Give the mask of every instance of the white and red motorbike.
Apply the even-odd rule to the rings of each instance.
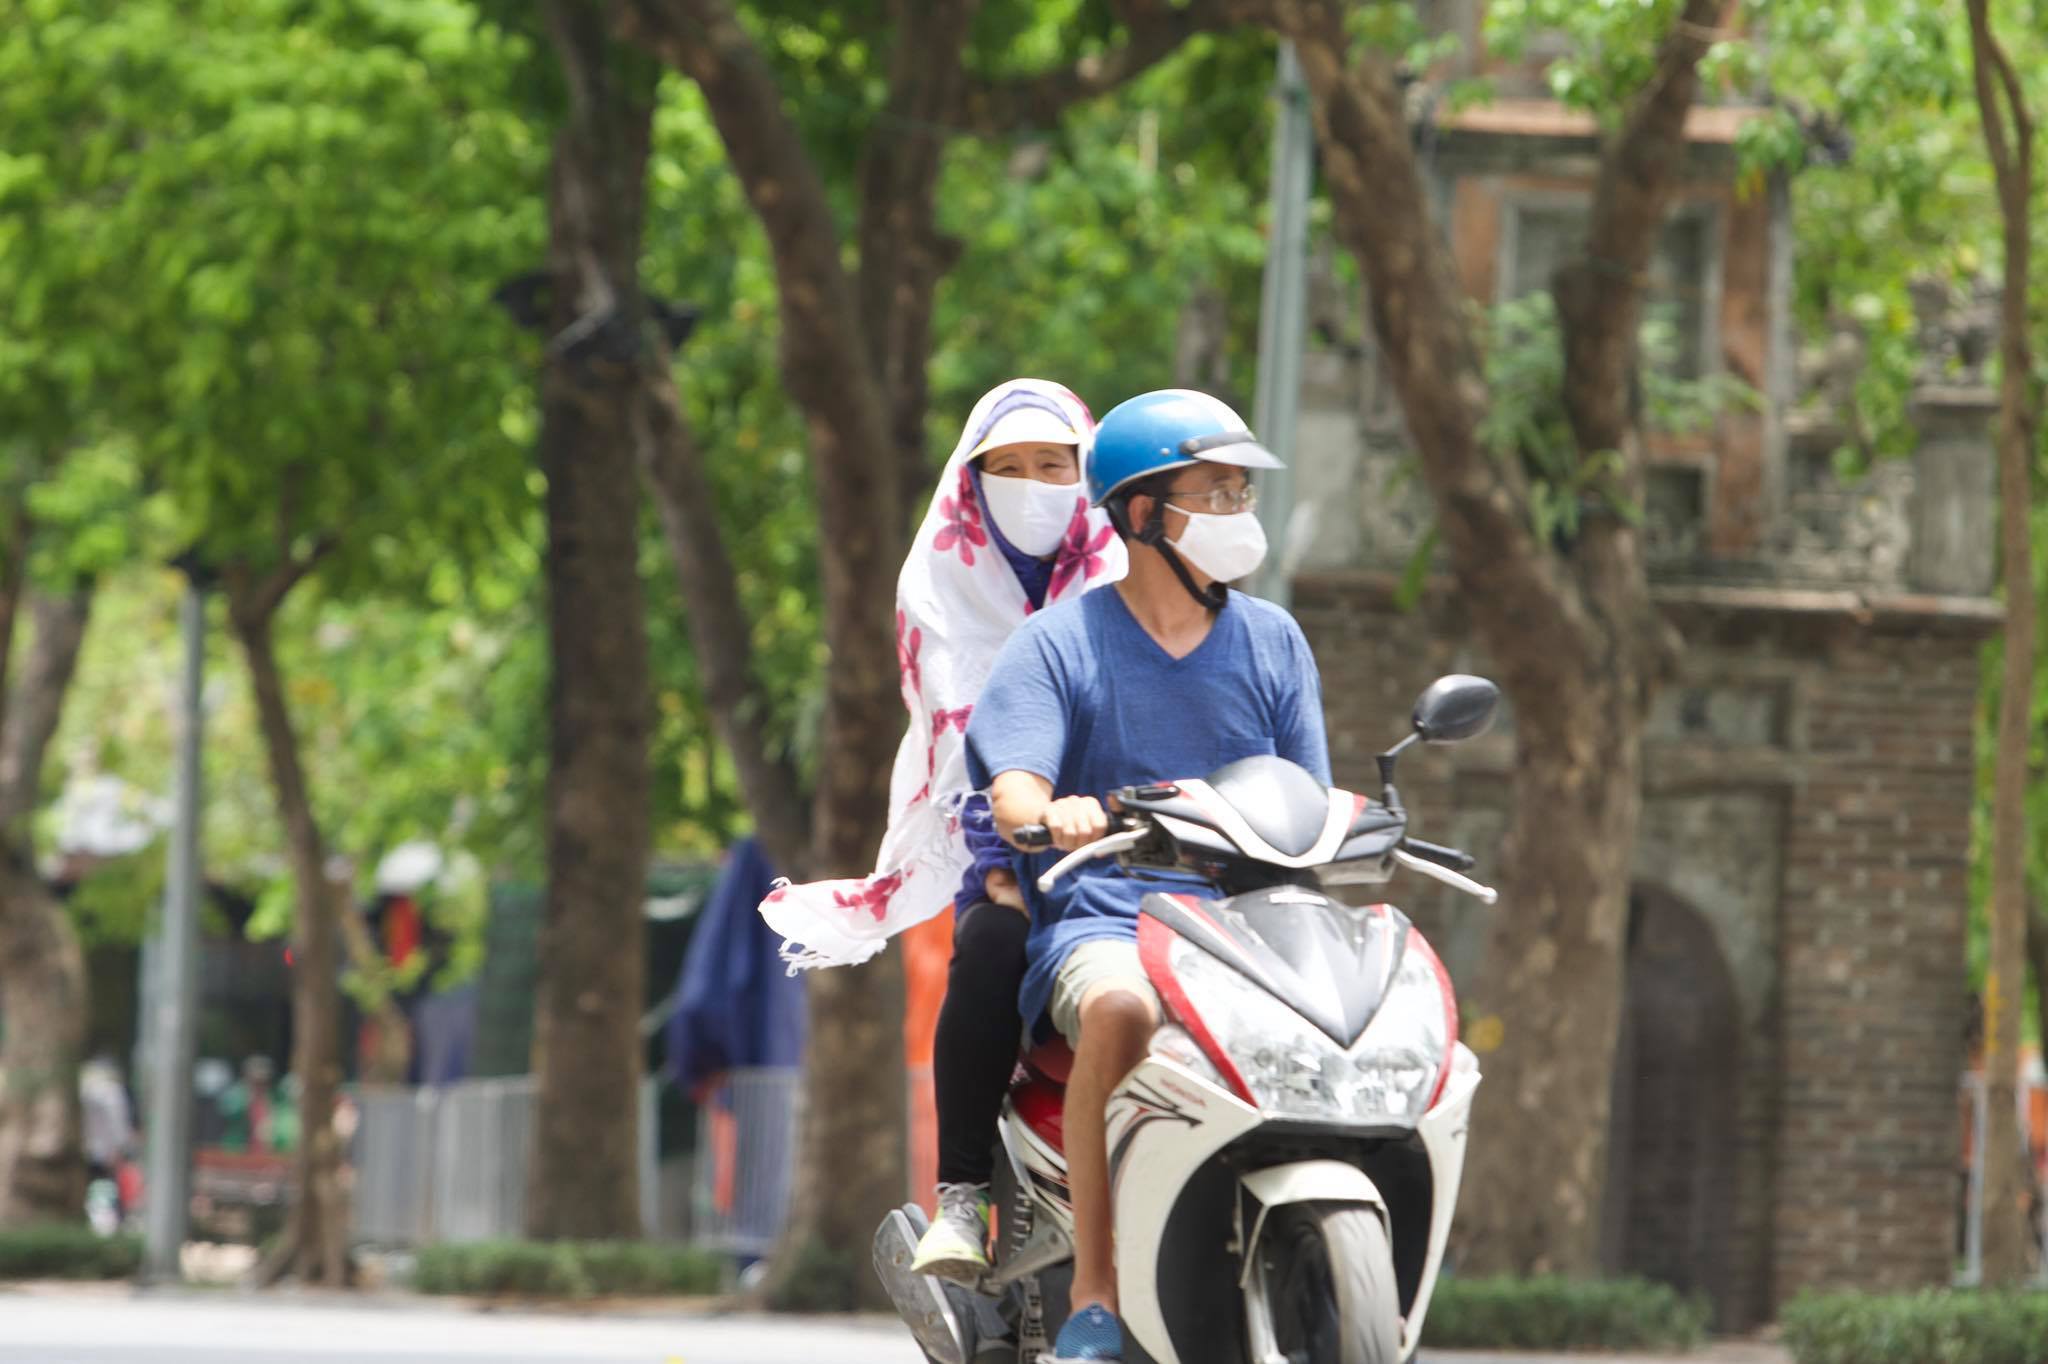
[[[1433,684],[1416,703],[1412,734],[1380,759],[1379,800],[1325,787],[1300,767],[1276,757],[1252,757],[1197,779],[1122,789],[1109,836],[1064,858],[1038,881],[1043,890],[1084,861],[1114,856],[1130,873],[1195,872],[1218,893],[1210,899],[1168,883],[1141,904],[1139,955],[1166,1011],[1147,1058],[1114,1090],[1106,1107],[1118,1279],[1127,1360],[1149,1364],[1400,1364],[1414,1356],[1439,1270],[1461,1177],[1469,1112],[1480,1077],[1475,1057],[1458,1039],[1454,991],[1433,949],[1399,911],[1384,903],[1356,909],[1322,893],[1323,882],[1384,882],[1399,868],[1427,875],[1491,903],[1495,892],[1467,878],[1469,855],[1407,838],[1407,818],[1392,780],[1396,757],[1413,742],[1455,742],[1485,731],[1499,698],[1485,679],[1450,675]],[[931,1364],[1035,1364],[1066,1318],[1072,1224],[1061,1129],[1068,1050],[1058,1041],[1024,1055],[999,1127],[993,1267],[973,1291],[908,1270],[927,1218],[914,1203],[890,1214],[875,1234],[874,1265]]]

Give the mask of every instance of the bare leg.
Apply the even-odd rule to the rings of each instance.
[[[1109,1180],[1105,1110],[1109,1093],[1145,1056],[1157,1019],[1151,1002],[1114,982],[1105,981],[1082,1001],[1081,1035],[1065,1096],[1064,1121],[1066,1154],[1075,1219],[1075,1268],[1070,1297],[1073,1312],[1095,1303],[1115,1313],[1118,1303],[1113,1251],[1113,1210]]]

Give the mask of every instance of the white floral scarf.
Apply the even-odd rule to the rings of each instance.
[[[873,874],[865,878],[778,885],[759,906],[764,919],[785,938],[782,954],[792,970],[861,963],[881,951],[889,937],[950,907],[971,860],[960,832],[960,805],[974,790],[966,772],[965,731],[996,654],[1033,608],[1013,569],[991,538],[970,466],[973,453],[999,418],[1020,407],[1040,406],[1056,413],[1084,438],[1084,468],[1094,420],[1082,401],[1059,384],[1016,378],[987,393],[975,407],[947,464],[897,583],[896,629],[901,689],[910,719],[892,773],[889,821]],[[1125,550],[1104,513],[1087,505],[1084,485],[1076,485],[1074,518],[1057,553],[1045,601],[1048,606],[1124,577],[1128,566]]]

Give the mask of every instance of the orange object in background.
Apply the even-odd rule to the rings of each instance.
[[[731,1217],[735,1208],[739,1131],[735,1114],[717,1098],[710,1100],[708,1137],[713,1168],[711,1201],[713,1210],[721,1217]]]
[[[944,912],[899,934],[904,953],[905,999],[904,1039],[909,1117],[908,1165],[912,1198],[932,1214],[937,1170],[937,1134],[932,1065],[936,1023],[945,992],[953,942],[954,914]]]

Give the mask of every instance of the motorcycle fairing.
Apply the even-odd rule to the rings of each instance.
[[[1472,1102],[1481,1077],[1476,1055],[1462,1042],[1454,1043],[1448,1081],[1437,1100],[1417,1124],[1434,1183],[1427,1254],[1418,1290],[1405,1316],[1402,1343],[1403,1357],[1412,1355],[1418,1346],[1439,1272],[1459,1194]]]
[[[1304,869],[1333,861],[1385,855],[1398,840],[1406,821],[1363,796],[1324,786],[1294,764],[1267,754],[1230,763],[1207,778],[1134,788],[1118,793],[1124,809],[1149,814],[1182,852],[1249,859],[1279,868]]]
[[[1164,1057],[1154,1055],[1142,1062],[1109,1098],[1106,1116],[1116,1228],[1115,1256],[1120,1283],[1154,1285],[1154,1292],[1124,1292],[1120,1312],[1125,1330],[1157,1364],[1187,1364],[1171,1337],[1162,1305],[1172,1294],[1167,1282],[1166,1236],[1179,1196],[1205,1162],[1263,1121],[1256,1109]]]
[[[1187,894],[1153,894],[1142,901],[1140,935],[1143,950],[1143,917],[1153,918],[1203,951],[1229,964],[1347,1050],[1358,1041],[1378,1010],[1409,942],[1411,926],[1405,917],[1383,904],[1359,910],[1306,887],[1282,886],[1206,902]]]

